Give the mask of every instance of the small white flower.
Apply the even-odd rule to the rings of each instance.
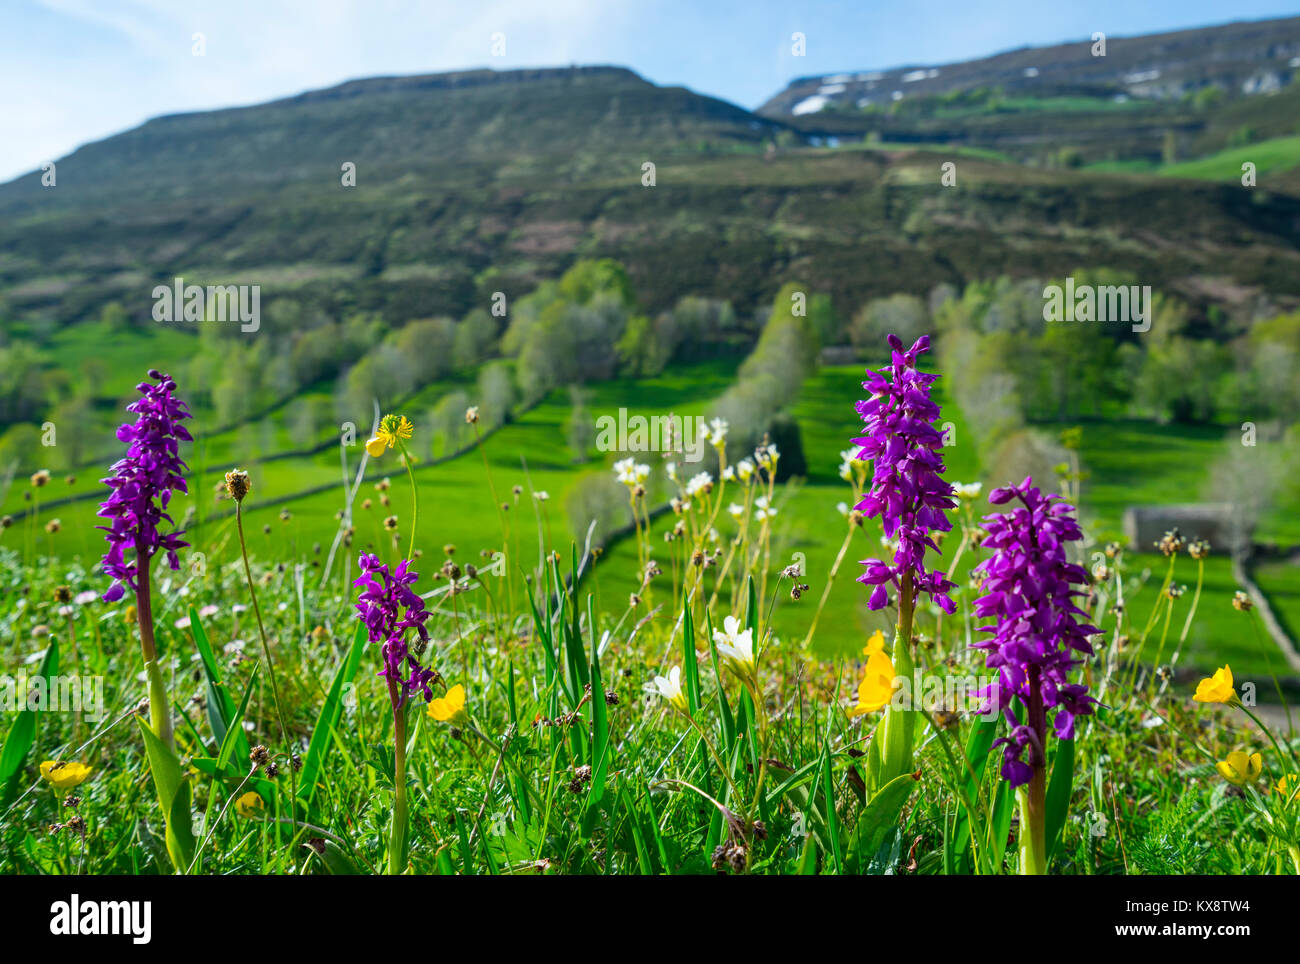
[[[728,505],[727,512],[734,518],[739,519],[744,513],[744,507],[734,502],[733,502]]]
[[[968,484],[958,483],[953,483],[954,494],[964,501],[974,501],[979,498],[982,491],[982,483],[977,482]]]
[[[714,630],[713,637],[719,654],[739,670],[752,668],[754,664],[752,629],[746,628],[742,633],[738,620],[733,616],[728,615],[724,620],[724,630]]]
[[[746,458],[741,460],[736,467],[737,474],[741,481],[748,481],[754,473],[755,465],[750,459]]]
[[[668,462],[665,467],[665,470],[668,478],[674,482],[678,482],[677,469],[677,462]]]
[[[631,488],[645,481],[651,469],[648,465],[636,463],[634,459],[630,457],[615,463],[613,467],[619,482]]]
[[[539,502],[544,502],[549,499],[549,495],[547,491],[543,490],[540,490],[533,493],[533,498]]]
[[[768,520],[774,518],[777,514],[777,510],[769,505],[769,499],[765,496],[761,496],[755,499],[755,517],[760,520]]]
[[[682,689],[681,680],[681,668],[677,666],[672,666],[667,677],[659,676],[654,676],[654,686],[660,696],[676,708],[684,712],[687,710],[687,701]]]
[[[685,489],[687,496],[694,496],[707,491],[713,486],[713,478],[707,471],[694,475],[687,484]]]
[[[839,502],[836,507],[837,510],[842,516],[847,517],[850,511],[846,502]]]
[[[725,444],[725,440],[728,430],[728,424],[725,420],[715,417],[710,422],[704,438],[709,439],[715,447],[721,448]]]
[[[725,481],[733,481],[735,478],[735,468],[730,465],[724,467],[721,474],[721,478]]]
[[[841,464],[839,469],[839,473],[842,478],[847,481],[851,481],[853,468],[858,465],[864,464],[857,457],[860,450],[853,448],[848,448],[840,452]]]

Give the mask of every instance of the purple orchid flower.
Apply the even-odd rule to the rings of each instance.
[[[1011,734],[993,744],[1003,746],[1002,774],[1015,788],[1030,782],[1035,769],[1044,767],[1048,713],[1054,710],[1053,729],[1058,739],[1073,739],[1075,718],[1091,714],[1096,700],[1088,695],[1086,686],[1068,682],[1069,673],[1080,664],[1079,654],[1092,655],[1089,637],[1099,632],[1073,600],[1084,593],[1073,586],[1089,581],[1085,569],[1067,560],[1066,543],[1083,538],[1072,507],[1053,495],[1043,496],[1028,477],[1019,486],[999,488],[990,493],[990,502],[998,506],[1016,500],[1021,503],[1009,512],[987,516],[984,521],[988,536],[982,544],[994,553],[973,570],[983,574],[984,595],[974,603],[977,617],[994,617],[997,623],[980,628],[995,635],[972,646],[987,651],[986,666],[998,670],[998,682],[980,691],[986,712],[996,706],[1012,726]],[[1023,723],[1011,706],[1012,696],[1019,698],[1028,717]]]
[[[944,439],[933,426],[941,411],[930,397],[930,386],[939,377],[916,370],[917,357],[930,349],[929,336],[922,336],[905,352],[901,340],[891,334],[888,339],[892,352],[891,366],[870,372],[863,386],[871,392],[870,400],[857,402],[857,411],[865,422],[866,434],[852,441],[861,447],[857,459],[873,462],[872,486],[856,507],[868,517],[881,516],[885,536],[899,541],[892,565],[875,558],[863,560],[866,569],[857,581],[874,586],[868,604],[873,611],[883,608],[889,602],[888,584],[901,593],[905,577],[911,576],[913,599],[925,592],[946,612],[952,613],[956,606],[946,592],[955,587],[940,571],[927,571],[923,563],[926,549],[939,550],[930,533],[952,529],[944,510],[955,508],[952,486],[941,477],[945,467],[940,452]]]
[[[122,425],[117,432],[118,439],[129,444],[127,455],[111,467],[114,474],[102,480],[113,492],[97,514],[111,521],[109,526],[96,527],[106,532],[110,550],[103,556],[103,569],[114,581],[102,597],[110,603],[124,597],[126,585],[138,592],[139,567],[147,567],[154,553],[165,551],[171,570],[179,570],[178,550],[190,544],[181,540],[182,530],[160,533],[159,523],[175,524],[166,510],[173,492],[188,493],[183,474],[188,466],[179,456],[179,442],[192,440],[181,421],[192,417],[185,403],[172,396],[177,384],[167,375],[151,369],[147,376],[157,383],[143,382],[136,386],[142,397],[126,407],[138,416],[135,422]],[[127,550],[135,550],[135,558],[128,558]]]
[[[387,678],[395,708],[400,707],[409,696],[422,691],[426,700],[432,699],[431,683],[436,674],[422,665],[405,641],[406,630],[414,628],[423,643],[428,644],[429,636],[424,624],[431,614],[425,609],[424,600],[411,589],[419,574],[410,570],[408,560],[403,560],[392,570],[375,555],[363,553],[358,560],[362,575],[353,584],[363,587],[356,605],[372,643],[380,643],[386,667],[378,674]]]

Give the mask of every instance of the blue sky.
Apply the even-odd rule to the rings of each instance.
[[[657,84],[677,84],[754,108],[796,76],[912,64],[938,64],[1019,47],[1086,38],[1098,30],[1114,36],[1300,13],[1298,1],[1238,0],[1231,4],[1201,0],[1098,0],[1085,6],[1032,0],[989,2],[841,0],[799,3],[788,0],[455,0],[1,0],[0,5],[1,182],[69,153],[75,146],[119,132],[158,114],[255,103],[360,76],[430,72],[476,66],[499,67],[605,63],[629,66]],[[806,57],[791,56],[791,33],[806,34]],[[492,34],[505,35],[505,57],[491,56]],[[205,56],[193,56],[193,34],[204,34]]]

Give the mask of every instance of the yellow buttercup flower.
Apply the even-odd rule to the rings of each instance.
[[[1297,793],[1300,782],[1300,777],[1295,774],[1289,774],[1284,776],[1275,784],[1274,791],[1283,798],[1283,805],[1287,805],[1295,800],[1300,794]]]
[[[236,811],[240,816],[250,819],[260,817],[264,807],[264,801],[257,793],[250,791],[240,796],[235,802]]]
[[[1202,679],[1199,683],[1194,696],[1195,701],[1206,703],[1228,703],[1236,698],[1232,673],[1229,665],[1225,664],[1221,669],[1215,671],[1212,677]]]
[[[850,710],[850,716],[857,716],[875,712],[889,703],[893,696],[895,672],[891,659],[884,651],[883,634],[878,630],[869,640],[864,652],[868,657],[866,668],[858,689],[858,704]]]
[[[413,426],[407,417],[388,414],[381,419],[376,435],[365,443],[366,450],[373,457],[378,457],[387,449],[395,446],[399,440],[411,439],[413,432]]]
[[[44,761],[40,765],[39,770],[42,777],[54,787],[61,790],[71,789],[81,784],[90,776],[92,768],[79,762]]]
[[[1248,754],[1243,751],[1234,751],[1229,753],[1226,759],[1215,764],[1216,768],[1221,776],[1230,783],[1239,787],[1252,782],[1259,776],[1262,770],[1262,758],[1260,753]]]
[[[457,684],[449,689],[444,697],[433,699],[428,705],[428,715],[433,719],[440,722],[448,722],[454,725],[464,724],[469,718],[465,710],[466,696],[465,687],[461,684]]]

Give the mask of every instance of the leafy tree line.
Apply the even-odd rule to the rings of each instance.
[[[1208,424],[1292,418],[1300,398],[1300,381],[1293,376],[1300,351],[1300,313],[1280,314],[1258,307],[1235,317],[1214,306],[1202,313],[1168,292],[1152,291],[1150,329],[1136,332],[1128,321],[1044,321],[1045,287],[1065,284],[1065,279],[1014,279],[1005,276],[969,284],[962,292],[946,285],[934,289],[928,301],[906,293],[870,301],[855,314],[845,333],[854,347],[873,351],[891,330],[906,340],[928,331],[960,348],[959,355],[968,366],[949,375],[985,386],[991,429],[1011,411],[1027,422],[1110,416],[1148,418],[1158,421]],[[1138,280],[1125,273],[1102,269],[1074,272],[1074,288],[1136,285]]]
[[[1214,307],[1201,314],[1168,292],[1152,291],[1149,330],[1135,332],[1129,323],[1044,321],[1045,284],[1064,284],[1062,279],[1046,282],[1002,277],[956,289],[937,288],[927,301],[911,295],[897,295],[868,302],[854,317],[847,333],[854,345],[869,350],[891,329],[906,340],[924,331],[936,332],[945,385],[964,415],[966,438],[978,448],[981,462],[995,478],[1052,477],[1054,468],[1070,459],[1056,432],[1039,430],[1042,425],[1094,418],[1126,418],[1221,427],[1225,437],[1223,453],[1206,468],[1204,491],[1181,494],[1183,499],[1203,498],[1234,505],[1244,533],[1272,506],[1300,504],[1295,441],[1300,441],[1300,380],[1295,374],[1300,358],[1300,312],[1259,311],[1236,317]],[[1135,284],[1134,278],[1113,271],[1080,271],[1073,275],[1075,287]],[[1248,426],[1256,444],[1242,445],[1243,426]]]

